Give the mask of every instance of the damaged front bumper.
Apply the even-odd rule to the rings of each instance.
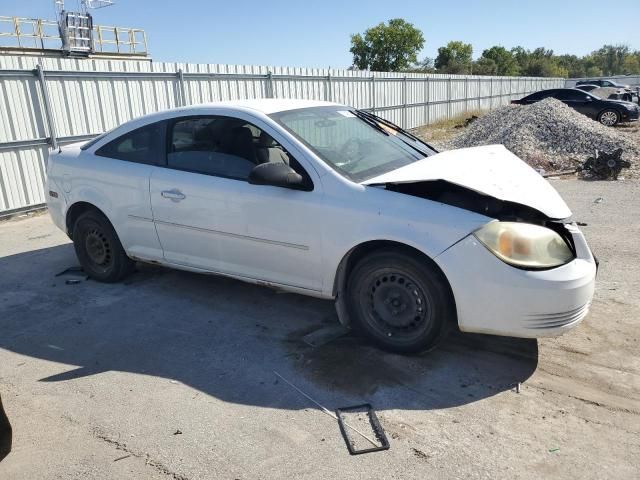
[[[567,229],[572,236],[575,246],[576,258],[569,263],[553,269],[533,271],[515,268],[503,262],[490,252],[471,234],[434,259],[448,278],[455,300],[460,331],[530,338],[561,335],[581,322],[588,313],[595,287],[596,263],[581,231],[573,225],[567,225]]]

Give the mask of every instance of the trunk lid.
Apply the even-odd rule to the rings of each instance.
[[[555,189],[536,171],[502,145],[489,145],[442,152],[411,164],[362,182],[365,185],[400,184],[443,180],[494,198],[527,206],[539,211],[551,219],[564,219],[571,216],[571,211]]]

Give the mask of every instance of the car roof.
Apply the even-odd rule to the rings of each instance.
[[[233,108],[249,108],[263,113],[268,115],[273,113],[304,108],[327,106],[337,106],[340,104],[330,102],[314,100],[296,99],[288,99],[263,98],[259,99],[230,100],[191,106],[194,107],[208,107],[223,106]]]

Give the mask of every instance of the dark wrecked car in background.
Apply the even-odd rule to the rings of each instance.
[[[597,121],[606,126],[613,126],[620,123],[625,122],[637,121],[640,115],[640,107],[632,102],[617,100],[603,99],[583,90],[570,88],[563,89],[551,89],[536,92],[518,100],[512,100],[511,104],[526,105],[535,103],[547,98],[554,98],[564,103],[579,112]]]
[[[124,124],[86,144],[69,145],[49,155],[47,174],[48,208],[55,224],[72,238],[78,258],[89,276],[103,282],[119,281],[132,271],[135,261],[154,262],[178,269],[217,274],[335,301],[341,323],[353,325],[384,349],[401,352],[417,352],[434,346],[452,326],[471,332],[526,337],[557,336],[578,325],[587,314],[594,292],[596,263],[582,233],[570,219],[571,211],[555,189],[533,169],[500,144],[439,153],[407,131],[368,112],[333,103],[304,100],[261,99],[192,106],[149,115]]]
[[[630,86],[621,84],[617,82],[611,80],[601,79],[593,79],[591,80],[582,80],[576,82],[576,88],[579,88],[579,86],[588,85],[596,85],[600,88],[610,87],[615,88],[625,89],[626,90],[631,91]]]

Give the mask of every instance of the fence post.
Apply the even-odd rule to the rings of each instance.
[[[407,77],[408,76],[404,75],[403,82],[402,97],[403,95],[403,123],[402,127],[406,129],[407,127]]]
[[[478,87],[478,110],[481,110],[481,79],[479,75],[477,79]]]
[[[268,70],[267,77],[267,98],[274,98],[273,81],[272,72]]]
[[[424,124],[427,125],[429,124],[429,78],[427,75],[424,85]]]
[[[451,94],[451,75],[449,75],[447,81],[447,119],[451,119],[451,101],[452,103]]]
[[[376,111],[376,100],[375,81],[375,77],[373,74],[371,77],[371,104],[372,112],[375,113]]]
[[[36,73],[40,86],[44,103],[44,110],[47,127],[49,134],[49,140],[52,148],[57,150],[58,146],[57,131],[53,117],[49,94],[44,71],[40,63],[36,67]]]
[[[491,111],[493,107],[493,77],[490,77],[490,96],[489,94],[490,99],[490,103],[489,110]]]
[[[327,90],[325,93],[325,98],[329,101],[333,101],[332,83],[330,70],[327,76]]]
[[[468,110],[468,85],[469,77],[467,76],[465,76],[464,82],[464,90],[465,104],[465,108],[464,109],[466,113]]]
[[[185,106],[187,105],[186,96],[186,91],[184,81],[184,73],[182,69],[178,69],[177,74],[179,89],[179,101],[178,99],[179,106]]]

